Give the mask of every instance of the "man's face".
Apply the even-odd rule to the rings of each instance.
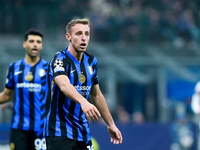
[[[42,48],[42,37],[41,37],[37,35],[28,35],[28,38],[25,42],[24,40],[23,46],[26,50],[26,53],[31,57],[35,57],[39,56],[39,54]]]
[[[68,35],[68,39],[70,43],[76,51],[78,53],[86,51],[89,41],[90,37],[90,29],[88,25],[81,24],[77,24],[71,28],[71,34],[67,33]]]

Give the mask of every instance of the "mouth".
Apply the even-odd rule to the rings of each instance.
[[[80,48],[84,49],[85,47],[86,49],[86,43],[82,43],[81,45],[80,43]]]
[[[34,49],[36,48],[32,49],[32,53],[36,54],[37,52],[38,54],[38,49]]]

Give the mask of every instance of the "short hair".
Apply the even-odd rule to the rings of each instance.
[[[29,29],[25,34],[24,36],[24,40],[25,42],[28,38],[28,35],[37,35],[41,37],[42,38],[43,38],[43,34],[39,31],[33,28]]]
[[[71,33],[71,28],[77,24],[82,24],[90,26],[90,23],[88,18],[85,18],[81,19],[74,19],[69,22],[66,26],[66,33]]]

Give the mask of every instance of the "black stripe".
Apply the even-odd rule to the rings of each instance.
[[[40,100],[41,103],[44,99],[45,97],[45,91],[43,91],[39,93],[43,96],[42,97]]]
[[[91,84],[93,82],[97,74],[97,71],[95,75],[93,75],[93,77],[91,79]],[[92,65],[93,70],[94,72],[97,67],[97,65]],[[96,84],[95,82],[93,85]]]
[[[72,124],[73,138],[75,140],[79,139],[78,138],[78,130],[76,125],[74,121],[74,113],[76,104],[75,102],[71,100],[69,108],[69,112],[71,113],[69,117],[68,118]],[[66,58],[67,61],[70,61],[66,64],[71,64],[71,66],[69,66],[68,71],[68,76],[70,76],[70,68],[72,68],[72,70],[76,69],[74,62],[68,55]],[[74,85],[77,85],[78,81],[77,78],[78,80],[78,74],[77,70],[73,72],[74,76]]]
[[[30,111],[30,123],[29,130],[30,130],[34,129],[35,119],[35,114],[34,116],[35,112],[34,99],[34,92],[32,91],[33,92],[29,92],[29,101],[30,109],[29,107]],[[33,76],[33,79],[28,83],[34,83],[34,79],[36,71],[36,66],[35,66],[31,68],[31,72]]]
[[[55,134],[56,120],[56,116],[57,102],[57,96],[58,86],[56,86],[55,89],[51,104],[51,111],[49,119],[50,120],[49,123],[49,130],[53,131],[50,133],[53,133],[53,137]],[[49,93],[51,92],[50,90]]]
[[[59,98],[58,106],[59,116],[60,122],[61,136],[66,136],[67,135],[67,131],[66,126],[64,114],[63,105],[65,99],[65,95],[61,92],[59,95],[59,96],[58,100]]]
[[[82,112],[83,114],[82,110],[82,108],[79,114],[79,118],[80,118],[79,124],[82,126],[83,132],[82,131],[83,139],[85,142],[87,139],[87,132],[86,128],[83,124],[83,119],[81,118]],[[86,79],[86,81],[81,85],[83,86],[87,86],[87,76],[86,69],[84,63],[81,63],[80,68],[81,66],[81,72],[85,75]],[[80,92],[86,93],[87,91],[88,90],[83,90]],[[83,95],[86,99],[86,95],[87,94]]]
[[[14,65],[13,63],[9,69],[9,72],[7,78],[8,79],[10,79],[10,71],[12,74],[13,79],[14,77],[14,68],[15,62]],[[13,116],[17,115],[15,113],[15,111],[13,111]],[[14,117],[12,119],[12,125],[14,121]],[[14,105],[16,101],[15,102],[15,97],[14,100]],[[8,87],[7,86],[7,88],[8,88]]]
[[[76,105],[76,103],[75,102],[71,100],[69,108],[69,114],[68,118],[72,124],[73,139],[76,140],[78,139],[78,131],[77,126],[74,121],[74,113]],[[74,76],[74,85],[77,85],[78,81],[78,73],[76,67],[73,60],[66,54],[64,53],[66,57],[66,58],[63,59],[63,61],[67,61],[63,64],[70,64],[69,66],[65,66],[63,67],[68,67],[68,71],[67,74],[69,78],[70,74],[70,70],[71,71],[70,69],[72,68],[72,70],[76,70],[76,71],[73,72]]]
[[[49,74],[50,69],[50,65],[48,65],[47,74],[46,79],[47,77],[47,86],[46,93],[47,91],[46,105],[45,111],[46,117],[49,111],[51,100],[51,86]]]
[[[42,120],[46,115],[44,114],[42,114],[41,116]],[[42,108],[43,110],[45,107],[45,105],[43,105]]]
[[[89,58],[88,59],[88,63],[91,64],[94,58],[94,56],[86,52],[84,52],[86,56],[87,55]]]
[[[87,75],[85,66],[82,62],[81,65],[80,64],[82,74],[86,77],[86,81],[81,85],[83,86],[87,86]],[[80,92],[85,93],[86,93],[86,90],[83,90]],[[82,95],[85,97],[86,99],[86,95]]]
[[[40,109],[42,112],[45,108],[45,104],[44,104],[42,105],[41,105]],[[40,117],[43,119],[45,117]],[[45,116],[45,115],[44,114],[44,116]]]
[[[46,82],[47,70],[47,65],[49,64],[45,63],[42,67],[45,71],[45,75],[41,77],[41,85],[42,87],[46,86]],[[41,116],[41,120],[42,120],[46,117],[46,103],[45,104],[41,105],[40,108],[41,112],[45,111],[45,114],[44,112]],[[40,95],[41,93],[42,97],[40,100],[40,102],[41,104],[44,99],[45,101],[46,102],[45,96],[46,92],[48,92],[48,88],[43,89],[45,90],[41,90]],[[44,123],[42,123],[40,127],[42,130],[44,126]]]
[[[19,88],[19,98],[20,102],[19,111],[20,117],[18,127],[18,129],[22,129],[23,127],[23,123],[24,113],[24,109],[23,105],[24,103],[23,92],[23,88]],[[23,78],[24,73],[22,73],[18,75],[18,83],[23,83],[24,76]],[[20,70],[18,71],[23,71],[24,72],[25,65],[24,67],[23,60],[20,65]]]
[[[51,109],[49,119],[49,135],[54,136],[55,136],[56,121],[56,117],[57,103],[57,98],[58,86],[56,86],[54,91],[51,91],[52,86],[52,82],[53,82],[50,77],[49,74],[50,74],[50,70],[51,64],[53,64],[56,59],[56,57],[55,57],[51,59],[48,65],[47,72],[47,79],[48,93],[46,101],[46,116],[48,115],[50,107],[51,105]],[[45,131],[47,131],[47,125],[45,128]],[[52,96],[53,93],[53,98]]]
[[[74,115],[74,111],[75,109],[76,103],[73,101],[70,102],[69,113],[70,111],[68,118],[72,124],[73,138],[75,140],[77,140],[78,134],[77,126],[76,125],[74,121],[74,117],[73,114]],[[72,115],[71,112],[72,113],[73,113]]]

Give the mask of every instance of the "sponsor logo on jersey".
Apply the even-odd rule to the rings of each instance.
[[[40,92],[41,90],[41,84],[33,83],[28,83],[24,82],[22,83],[17,83],[17,88],[29,88],[27,89],[31,92]]]
[[[77,91],[81,91],[81,95],[85,96],[83,95],[89,95],[91,88],[91,86],[82,86],[76,85],[78,86],[73,86],[75,87]]]

